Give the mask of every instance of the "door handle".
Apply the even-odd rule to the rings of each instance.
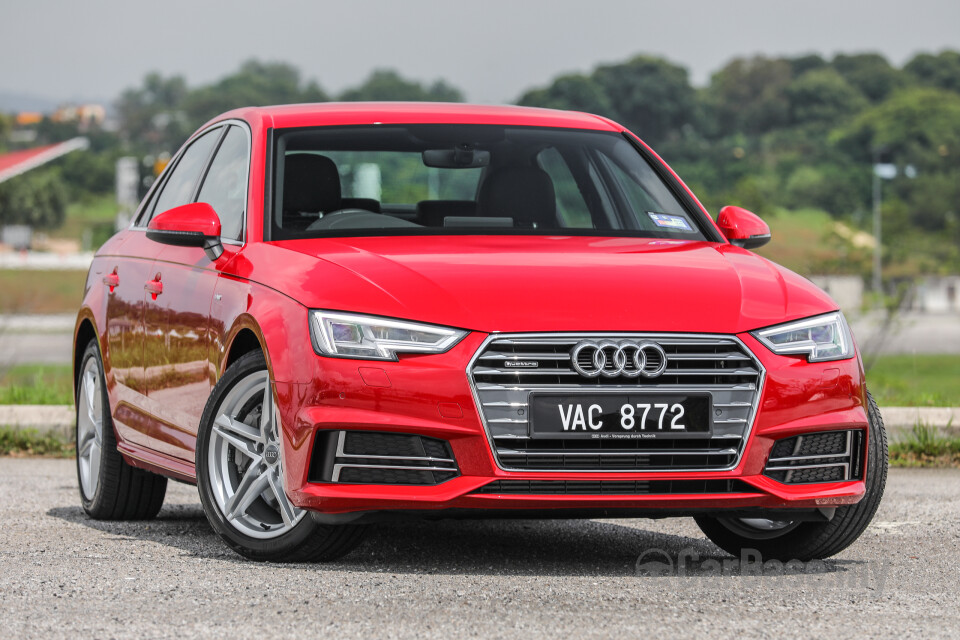
[[[161,275],[159,272],[155,278],[145,284],[144,289],[151,294],[153,300],[156,300],[158,295],[163,294],[163,286],[161,280]]]
[[[119,278],[116,267],[113,272],[103,277],[103,284],[109,287],[109,293],[113,293],[115,288],[119,285]]]

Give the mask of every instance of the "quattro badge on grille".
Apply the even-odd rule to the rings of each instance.
[[[529,360],[505,360],[504,363],[505,368],[530,369],[539,367],[539,363],[537,361]]]

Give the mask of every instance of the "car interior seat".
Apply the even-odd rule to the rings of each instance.
[[[331,159],[325,156],[310,154],[292,154],[285,157],[283,203],[283,224],[284,228],[304,229],[324,214],[343,208],[340,178],[336,165]]]
[[[483,217],[511,217],[516,228],[558,228],[554,185],[549,175],[538,167],[521,165],[502,166],[486,177],[480,188],[478,195],[478,214]]]

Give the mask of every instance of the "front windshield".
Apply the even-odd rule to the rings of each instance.
[[[617,236],[704,240],[708,237],[701,215],[686,209],[632,143],[617,133],[565,129],[484,125],[382,125],[285,130],[276,135],[273,182],[273,210],[269,238],[278,239],[383,235],[497,235],[512,234]]]

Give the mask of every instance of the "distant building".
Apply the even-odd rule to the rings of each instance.
[[[91,125],[102,125],[106,118],[106,110],[102,105],[96,104],[82,104],[78,105],[68,104],[60,106],[50,117],[53,122],[64,123],[77,123],[79,130],[84,131],[88,129]]]
[[[21,112],[16,115],[15,121],[16,125],[23,127],[36,125],[40,123],[44,117],[42,113],[38,112]]]
[[[863,304],[864,284],[863,277],[856,275],[825,275],[823,276],[811,276],[809,279],[831,296],[841,309],[849,313],[859,313]]]
[[[932,313],[943,313],[960,312],[960,275],[953,276],[927,277],[919,281],[913,301],[912,308],[916,311]]]

